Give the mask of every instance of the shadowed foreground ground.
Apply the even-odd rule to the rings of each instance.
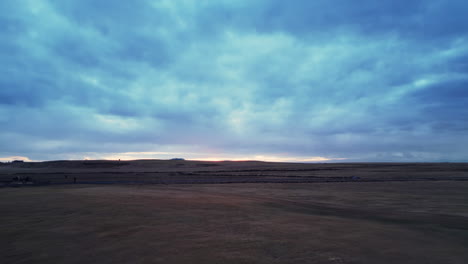
[[[376,182],[269,184],[151,185],[59,185],[0,189],[0,263],[426,263],[468,263],[468,181],[426,181],[422,182]]]

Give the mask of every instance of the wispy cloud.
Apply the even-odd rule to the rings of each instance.
[[[294,1],[137,1],[127,2],[79,0],[47,1],[5,0],[0,3],[0,31],[4,40],[0,45],[0,156],[21,155],[38,160],[85,156],[91,152],[95,158],[107,157],[113,153],[143,158],[151,155],[142,153],[169,153],[196,153],[199,158],[219,157],[212,154],[223,153],[222,160],[237,157],[296,160],[345,158],[349,160],[459,161],[467,159],[468,127],[468,35],[467,2],[459,0],[441,1],[361,1],[359,5],[344,0]]]

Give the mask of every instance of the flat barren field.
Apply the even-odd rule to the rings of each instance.
[[[131,162],[113,167],[106,163],[76,161],[60,164],[44,163],[3,164],[0,168],[4,186],[0,191],[0,263],[422,263],[468,263],[468,181],[463,180],[467,175],[467,164],[328,164],[228,163],[210,163],[179,161],[154,162],[143,161],[139,164]],[[224,184],[217,184],[216,180],[223,177],[228,179],[262,177],[264,181]],[[139,178],[131,184],[123,184],[118,177],[132,174]],[[20,176],[29,177],[30,184],[23,183],[12,184]],[[301,178],[317,180],[287,182],[291,179]],[[191,177],[199,177],[210,181],[194,181]],[[269,182],[268,179],[280,179],[285,182]],[[186,179],[191,184],[184,184],[181,179]],[[68,181],[78,177],[77,183]]]
[[[253,161],[236,162],[232,161],[214,162],[175,160],[146,160],[124,161],[93,160],[91,161],[63,161],[12,163],[0,163],[0,186],[23,185],[64,184],[164,184],[251,183],[296,183],[339,182],[426,181],[468,181],[468,163],[368,163],[318,164],[280,163]]]

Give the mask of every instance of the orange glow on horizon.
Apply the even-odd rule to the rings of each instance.
[[[276,162],[322,162],[338,160],[346,160],[346,158],[336,158],[314,157],[305,158],[299,157],[285,157],[265,156],[256,156],[252,157],[230,158],[211,157],[187,159],[189,160],[208,161],[216,162],[223,161],[255,161]]]
[[[198,153],[169,152],[126,152],[124,153],[116,153],[102,157],[105,159],[117,160],[116,159],[126,160],[145,159],[160,159],[183,158],[187,160],[219,162],[220,161],[254,161],[277,162],[323,162],[341,160],[345,160],[348,158],[329,158],[317,156],[313,157],[291,157],[283,156],[285,157],[265,155],[241,156],[218,155],[208,156],[204,156]]]
[[[239,156],[222,155],[204,155],[199,153],[187,152],[125,152],[121,153],[109,153],[105,154],[95,153],[88,153],[82,156],[78,155],[69,156],[65,159],[72,160],[128,160],[151,159],[169,160],[175,158],[182,158],[186,160],[214,162],[229,161],[253,161],[276,162],[307,163],[305,162],[330,162],[334,161],[347,160],[347,158],[330,158],[317,156],[311,157],[296,157],[265,155]],[[9,157],[0,157],[0,162],[5,162],[14,160],[35,161],[23,156],[11,156]]]

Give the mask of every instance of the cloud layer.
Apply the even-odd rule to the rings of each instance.
[[[131,1],[51,0],[47,1],[5,0],[0,2],[0,60],[0,157],[26,156],[34,160],[93,157],[98,158],[123,156],[130,152],[132,158],[163,158],[172,157],[238,159],[260,157],[264,159],[300,160],[345,158],[350,161],[467,161],[468,154],[468,19],[464,13],[468,8],[468,2],[460,0],[406,1],[360,1],[359,5],[346,0],[293,1],[201,1],[189,0],[167,1]]]

